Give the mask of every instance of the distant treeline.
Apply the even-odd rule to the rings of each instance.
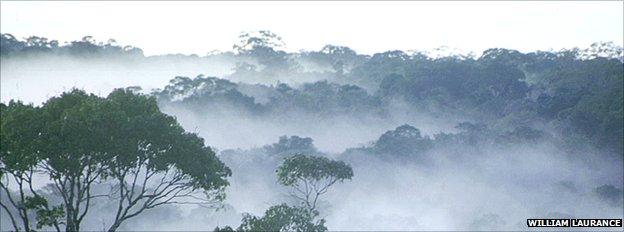
[[[526,128],[551,131],[560,134],[565,143],[574,147],[579,144],[589,144],[603,150],[622,154],[624,133],[623,88],[624,71],[622,63],[618,59],[599,58],[583,60],[553,54],[541,56],[498,49],[490,51],[477,60],[443,59],[433,60],[410,57],[396,58],[375,56],[345,76],[301,85],[297,87],[282,83],[275,85],[237,83],[213,77],[176,77],[169,85],[155,93],[163,104],[174,104],[203,113],[217,113],[225,106],[261,117],[291,117],[294,112],[304,112],[308,115],[327,117],[338,115],[348,115],[356,117],[388,115],[392,110],[392,102],[405,102],[409,108],[431,113],[442,117],[452,115],[464,115],[478,124],[484,124],[497,131],[533,131]],[[360,86],[363,82],[378,86],[371,93]],[[353,84],[338,84],[346,80],[351,80]]]
[[[22,56],[48,54],[82,56],[93,56],[98,55],[119,56],[124,55],[139,56],[143,56],[143,51],[138,48],[130,46],[123,46],[117,45],[115,40],[111,39],[105,43],[96,41],[92,36],[86,36],[79,40],[68,42],[64,44],[60,44],[58,40],[51,40],[47,38],[35,36],[28,37],[23,40],[19,40],[10,34],[2,34],[0,40],[0,55],[4,57],[11,56]]]
[[[517,127],[554,131],[570,144],[587,143],[606,151],[624,154],[624,82],[623,47],[610,43],[596,43],[585,49],[574,48],[555,52],[539,51],[527,53],[501,48],[487,49],[481,56],[457,55],[435,58],[417,52],[389,51],[372,55],[359,54],[348,47],[328,45],[320,50],[291,53],[280,50],[281,38],[273,33],[264,31],[257,34],[241,33],[241,40],[233,48],[233,52],[214,53],[206,56],[227,56],[236,60],[234,72],[223,79],[208,77],[177,77],[165,88],[154,92],[162,104],[180,104],[190,106],[194,109],[209,109],[214,112],[224,105],[244,110],[256,115],[266,114],[286,116],[293,111],[323,115],[350,114],[355,115],[370,114],[383,115],[388,113],[391,103],[398,101],[407,103],[409,107],[438,115],[465,115],[480,124],[503,131],[512,131]],[[41,53],[85,56],[94,54],[143,57],[142,51],[134,47],[116,45],[113,40],[106,43],[97,42],[90,37],[60,45],[57,41],[39,37],[30,37],[20,41],[10,34],[2,34],[0,46],[2,58]],[[248,84],[262,79],[271,80],[264,83],[275,83],[276,77],[307,80],[309,76],[320,77],[299,86],[284,84]]]

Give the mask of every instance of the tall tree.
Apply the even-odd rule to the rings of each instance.
[[[21,193],[13,206],[23,215],[27,213],[22,205],[30,205],[37,210],[37,219],[60,230],[59,224],[65,224],[65,231],[79,231],[81,222],[86,217],[93,199],[99,197],[111,197],[119,203],[116,213],[108,230],[115,231],[125,221],[140,214],[146,210],[165,204],[196,204],[211,205],[224,199],[223,189],[228,185],[227,177],[232,173],[215,155],[211,148],[205,146],[203,140],[194,134],[185,132],[173,117],[161,113],[154,98],[133,93],[129,90],[117,89],[105,99],[76,90],[51,99],[40,107],[26,106],[14,103],[2,108],[2,146],[1,155],[3,179],[3,187],[7,195],[12,195],[7,188],[9,177],[28,184],[29,193]],[[47,175],[62,199],[62,212],[48,206],[32,187],[32,172]],[[112,192],[95,194],[92,187],[97,183],[111,185]],[[31,222],[25,221],[25,230],[31,230],[28,226]],[[9,215],[13,212],[3,205]],[[66,216],[63,221],[58,215]],[[22,220],[29,220],[27,215]]]
[[[0,190],[3,197],[0,201],[0,205],[8,217],[15,231],[25,230],[30,232],[35,227],[40,228],[45,225],[53,226],[59,231],[59,218],[63,216],[62,207],[50,207],[47,202],[33,187],[34,176],[39,172],[38,165],[42,159],[37,143],[42,122],[38,117],[38,109],[31,105],[26,105],[20,102],[11,101],[8,105],[0,104]],[[40,220],[36,224],[32,217],[35,213]]]
[[[114,151],[105,166],[110,170],[106,174],[115,179],[118,189],[118,206],[114,222],[108,231],[114,231],[126,220],[136,216],[145,210],[164,204],[197,204],[210,206],[224,199],[223,189],[229,184],[225,178],[231,174],[230,170],[217,158],[211,148],[204,146],[204,141],[194,134],[186,133],[175,121],[173,117],[160,113],[157,104],[152,98],[142,97],[137,98],[134,94],[124,91],[116,91],[109,96],[103,111],[108,113],[105,124],[116,132],[111,138],[109,151]]]
[[[353,169],[347,164],[342,161],[337,161],[331,160],[325,157],[309,156],[299,154],[285,159],[282,165],[278,166],[277,173],[279,183],[292,188],[291,196],[301,201],[306,207],[312,211],[316,209],[316,205],[320,195],[325,194],[331,186],[338,182],[353,178]]]

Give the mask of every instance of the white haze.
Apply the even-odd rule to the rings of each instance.
[[[313,138],[316,148],[334,158],[344,159],[354,167],[354,179],[335,186],[321,203],[321,216],[326,218],[329,230],[524,230],[525,218],[537,218],[555,215],[566,215],[579,218],[622,218],[622,208],[607,205],[595,197],[592,192],[595,187],[605,184],[621,186],[623,173],[621,157],[611,160],[598,154],[588,153],[586,157],[596,157],[585,162],[575,161],[551,144],[517,145],[508,148],[486,147],[482,152],[453,147],[429,151],[426,155],[432,160],[428,165],[396,162],[363,156],[357,158],[340,156],[345,149],[364,146],[375,140],[384,132],[408,122],[430,136],[442,132],[453,133],[455,124],[465,120],[462,116],[438,117],[421,113],[397,104],[388,118],[354,118],[347,116],[338,116],[322,121],[304,114],[289,120],[254,118],[237,111],[217,116],[195,114],[189,109],[164,106],[162,110],[177,117],[186,130],[199,133],[209,145],[220,151],[227,149],[251,149],[277,142],[280,135],[295,135]],[[17,99],[38,104],[50,97],[75,87],[104,96],[115,87],[140,86],[145,89],[162,88],[175,76],[194,76],[202,74],[227,78],[234,63],[227,60],[179,60],[164,58],[145,61],[123,62],[112,60],[81,60],[44,57],[21,60],[2,60],[2,102]],[[218,211],[190,206],[157,208],[129,221],[121,228],[125,230],[212,230],[215,226],[238,225],[243,212],[261,215],[269,206],[285,202],[292,202],[285,189],[277,184],[274,170],[281,160],[252,153],[248,156],[233,155],[221,157],[233,172],[224,208]],[[87,230],[99,230],[105,227],[112,208],[105,199],[96,203],[83,227]],[[563,188],[561,183],[571,183],[573,188]]]
[[[527,145],[499,149],[491,148],[480,154],[463,151],[458,154],[443,150],[436,150],[429,153],[434,159],[433,165],[427,167],[420,165],[388,163],[370,158],[355,165],[353,181],[337,187],[338,191],[333,192],[328,203],[329,211],[327,218],[329,226],[335,230],[525,230],[525,219],[550,217],[554,214],[566,214],[576,218],[622,218],[621,207],[610,207],[593,197],[591,190],[598,184],[615,184],[622,183],[622,168],[615,164],[621,164],[621,160],[601,161],[590,164],[571,161],[560,152],[547,145],[531,146]],[[560,183],[570,181],[576,189],[570,190],[561,188]],[[486,220],[476,223],[480,219],[489,215],[500,219],[500,224],[493,220]]]
[[[228,114],[215,116],[203,114],[197,114],[187,109],[176,108],[163,106],[163,112],[175,115],[183,127],[192,132],[196,132],[205,139],[206,143],[218,149],[247,149],[260,147],[276,142],[281,135],[294,135],[313,138],[315,146],[322,152],[339,153],[348,148],[363,146],[376,139],[382,134],[403,124],[419,125],[419,129],[425,134],[432,135],[437,133],[455,131],[454,126],[463,121],[458,119],[453,120],[437,118],[422,114],[412,113],[408,115],[394,115],[383,118],[379,117],[357,118],[346,116],[339,116],[320,119],[300,113],[292,113],[293,117],[289,119],[279,118],[255,118],[240,112],[232,112]]]
[[[29,103],[39,104],[51,97],[60,95],[62,92],[77,88],[102,96],[108,95],[113,89],[134,86],[139,86],[146,90],[161,88],[167,84],[169,80],[176,76],[194,76],[201,74],[220,76],[231,72],[234,65],[231,61],[223,60],[195,59],[190,63],[188,57],[151,57],[147,59],[139,58],[135,60],[131,59],[83,59],[59,56],[45,56],[39,57],[2,59],[0,72],[2,84],[0,87],[2,103],[11,100],[19,100]]]
[[[623,44],[623,1],[540,1],[465,2],[461,1],[392,1],[366,2],[320,1],[285,2],[281,1],[263,2],[251,1],[219,2],[181,1],[171,2],[163,1],[146,3],[129,1],[103,2],[35,2],[1,1],[0,21],[2,33],[12,33],[18,38],[37,35],[69,42],[89,34],[99,40],[113,38],[122,43],[141,47],[148,55],[174,53],[203,55],[213,50],[229,51],[239,32],[266,29],[270,29],[283,37],[287,43],[286,51],[317,50],[326,44],[347,45],[360,53],[371,54],[389,50],[432,49],[443,45],[480,54],[485,48],[500,47],[526,51],[568,48],[585,45],[598,41],[613,41],[617,44]]]
[[[622,218],[621,207],[610,207],[599,200],[591,193],[594,187],[605,184],[621,186],[623,173],[620,159],[608,160],[598,154],[586,154],[597,158],[588,162],[575,161],[550,144],[520,145],[504,149],[490,147],[480,153],[459,148],[436,149],[427,153],[432,161],[427,165],[393,162],[372,157],[342,157],[338,155],[346,149],[366,145],[375,140],[384,132],[406,123],[421,129],[427,136],[442,132],[454,132],[453,126],[465,119],[461,117],[441,118],[415,112],[398,104],[387,118],[354,118],[347,116],[339,116],[320,121],[303,113],[291,120],[254,118],[239,112],[215,116],[194,114],[191,109],[163,107],[163,111],[176,116],[186,130],[199,133],[209,145],[219,150],[232,149],[249,149],[273,143],[282,135],[295,135],[312,138],[317,148],[335,158],[344,159],[354,166],[354,180],[336,185],[321,204],[321,212],[331,230],[523,230],[524,219],[562,214],[580,218]],[[17,99],[38,104],[50,97],[75,87],[103,96],[116,87],[140,86],[146,89],[163,88],[173,76],[194,76],[201,74],[225,77],[230,73],[234,62],[225,60],[180,60],[165,58],[130,62],[111,60],[82,60],[44,57],[21,60],[2,60],[2,102]],[[125,230],[210,230],[217,226],[231,225],[236,227],[240,222],[241,214],[247,212],[260,216],[269,206],[284,202],[291,202],[286,190],[277,184],[274,171],[280,160],[276,158],[253,155],[236,157],[222,157],[233,172],[224,208],[216,212],[191,206],[158,208],[130,221],[121,228]],[[83,225],[84,229],[99,230],[105,227],[107,216],[112,210],[104,200],[99,202]],[[562,182],[572,183],[574,189],[565,189],[560,186]],[[491,225],[484,222],[500,222]]]
[[[270,76],[230,77],[236,62],[227,58],[209,56],[192,58],[186,57],[166,56],[131,59],[119,59],[103,58],[83,59],[60,56],[34,57],[3,59],[1,73],[1,100],[5,103],[11,100],[17,100],[38,105],[49,99],[73,88],[77,88],[101,96],[107,96],[113,89],[135,86],[142,87],[144,94],[163,87],[176,76],[185,76],[193,78],[199,75],[213,76],[243,83],[273,85],[277,83],[287,83],[293,86],[323,80],[323,76],[311,74],[303,76]],[[295,135],[313,138],[317,147],[323,152],[338,153],[348,148],[359,147],[375,139],[384,132],[404,124],[418,125],[423,134],[431,135],[441,132],[452,132],[456,124],[466,120],[460,116],[439,118],[417,112],[398,102],[393,105],[390,117],[363,117],[335,116],[319,121],[317,117],[295,112],[296,117],[284,118],[261,118],[253,117],[242,112],[232,111],[216,115],[193,113],[191,109],[165,105],[161,106],[164,113],[173,114],[188,131],[196,132],[205,139],[207,144],[221,150],[228,149],[261,147],[274,142],[281,135]],[[255,103],[261,103],[267,99],[258,98]]]

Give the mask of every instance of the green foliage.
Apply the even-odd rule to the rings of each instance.
[[[284,45],[281,37],[270,31],[262,30],[261,31],[241,33],[239,37],[240,42],[232,47],[240,54],[245,57],[249,57],[255,59],[259,64],[263,66],[262,73],[272,75],[282,72],[287,72],[297,67],[288,57],[287,52],[276,50],[276,49]]]
[[[326,179],[333,180],[330,182],[350,180],[353,175],[353,171],[351,167],[342,161],[334,161],[325,157],[298,155],[286,158],[282,164],[278,167],[277,171],[278,181],[285,186],[292,186],[301,180],[320,181]]]
[[[36,211],[36,215],[37,222],[36,226],[39,230],[45,226],[52,226],[56,223],[61,224],[63,223],[61,222],[65,216],[64,206],[60,205],[59,206],[55,206],[50,209],[44,208],[38,208]]]
[[[212,149],[204,146],[204,140],[192,133],[185,132],[172,116],[166,115],[160,112],[155,100],[146,96],[136,95],[130,91],[120,89],[113,92],[107,97],[107,101],[102,105],[103,121],[98,125],[106,125],[106,133],[102,133],[108,138],[103,138],[107,145],[104,150],[108,151],[105,164],[112,171],[111,175],[117,175],[116,171],[122,171],[136,166],[139,162],[148,160],[147,168],[159,172],[164,172],[173,167],[183,173],[193,186],[206,190],[222,188],[229,183],[224,179],[232,173],[216,156]]]
[[[443,115],[461,115],[470,120],[497,126],[511,125],[510,130],[517,126],[531,126],[525,122],[533,122],[550,127],[563,136],[567,146],[583,143],[617,154],[624,154],[624,64],[624,48],[613,43],[595,43],[586,49],[575,48],[556,52],[540,51],[529,53],[500,48],[486,49],[480,57],[456,56],[433,58],[417,53],[411,54],[401,51],[388,51],[369,56],[358,54],[348,47],[328,45],[317,51],[289,53],[278,49],[284,44],[279,36],[269,31],[241,33],[240,42],[234,47],[239,54],[225,53],[239,64],[231,78],[239,79],[287,77],[293,79],[310,74],[328,80],[314,83],[307,83],[295,88],[282,84],[264,87],[270,99],[268,103],[258,104],[253,97],[240,90],[240,85],[214,78],[178,78],[161,93],[157,94],[161,102],[178,101],[176,96],[186,98],[181,103],[212,112],[222,108],[233,107],[266,116],[282,116],[287,118],[300,111],[324,116],[342,114],[366,115],[377,114],[382,116],[389,111],[393,102],[402,101],[419,111]],[[61,46],[58,41],[34,36],[20,40],[9,34],[2,34],[0,41],[2,56],[9,57],[33,54],[50,54],[89,57],[104,55],[115,55],[125,56],[140,52],[136,49],[118,46],[113,39],[106,43],[98,42],[88,36]],[[302,72],[298,64],[310,62],[331,74],[324,76],[317,72]]]
[[[320,51],[304,52],[300,54],[302,59],[311,61],[322,66],[328,66],[332,68],[335,73],[339,76],[341,76],[366,61],[366,56],[357,54],[356,52],[348,47],[331,45],[325,45]]]
[[[619,60],[598,58],[585,61],[574,60],[566,62],[561,61],[535,85],[545,90],[538,98],[538,112],[545,117],[550,118],[558,122],[563,133],[578,134],[596,146],[617,153],[624,153],[624,102],[624,66]]]
[[[264,146],[264,148],[269,154],[278,155],[298,153],[317,153],[317,151],[313,144],[313,140],[309,137],[304,138],[297,136],[280,136],[279,141],[271,145]]]
[[[285,84],[280,84],[276,86],[268,86],[248,85],[241,83],[233,83],[227,80],[210,77],[199,76],[193,79],[186,77],[175,77],[163,90],[153,93],[162,104],[184,106],[203,114],[208,113],[212,115],[222,113],[231,114],[230,110],[241,111],[256,116],[265,116],[286,117],[290,114],[297,112],[321,116],[350,115],[367,115],[372,114],[379,115],[383,113],[380,100],[369,94],[363,89],[354,85],[341,85],[325,81],[304,84],[300,89],[295,89]],[[255,98],[243,93],[243,88],[250,92],[256,91],[266,93],[268,102],[261,104],[257,103]]]
[[[186,132],[173,117],[160,112],[155,98],[133,93],[132,90],[116,89],[105,98],[87,94],[83,91],[75,90],[50,99],[40,107],[14,102],[1,106],[1,141],[0,158],[3,176],[8,173],[18,178],[32,178],[30,171],[47,175],[57,186],[64,202],[63,206],[49,208],[45,199],[37,195],[22,202],[30,209],[36,209],[38,217],[38,226],[51,225],[67,213],[67,230],[79,230],[79,224],[89,208],[80,205],[88,204],[91,199],[91,184],[98,180],[109,180],[121,182],[115,188],[125,187],[127,175],[138,175],[139,171],[156,175],[166,175],[159,181],[170,181],[166,185],[181,191],[202,190],[220,202],[224,197],[224,188],[229,184],[226,178],[231,175],[231,171],[216,156],[212,148],[204,146],[204,140],[195,134]],[[155,193],[144,197],[154,201],[150,208],[160,204],[159,199],[170,192]],[[167,175],[175,175],[172,180],[166,179]],[[148,186],[141,186],[143,190]]]
[[[0,177],[4,177],[4,173],[15,173],[26,172],[35,166],[41,158],[39,157],[40,149],[37,145],[40,134],[40,131],[36,129],[41,126],[42,122],[39,118],[38,109],[32,105],[25,105],[21,102],[12,101],[7,105],[2,104],[0,108],[0,116],[1,120],[0,127],[0,161],[3,165],[0,168]]]
[[[420,130],[410,125],[406,124],[386,132],[370,145],[357,148],[349,148],[342,154],[349,159],[354,158],[358,155],[365,155],[374,156],[385,161],[394,162],[412,162],[416,164],[430,164],[431,158],[438,153],[429,151],[443,151],[451,153],[457,152],[461,156],[467,153],[467,149],[480,153],[482,148],[494,146],[500,148],[507,148],[511,145],[526,144],[536,145],[545,142],[551,143],[558,141],[552,135],[541,130],[526,126],[519,126],[508,128],[494,128],[481,123],[461,122],[455,128],[460,131],[453,133],[440,133],[433,135],[433,138],[421,135]]]
[[[327,192],[329,188],[336,183],[351,179],[353,175],[353,171],[351,167],[342,161],[337,161],[331,160],[325,157],[313,156],[309,156],[298,154],[284,159],[284,162],[278,167],[277,171],[278,182],[285,186],[291,187],[292,191],[291,196],[300,201],[310,210],[315,210],[319,196]]]
[[[374,150],[378,153],[402,157],[414,156],[426,151],[432,147],[432,141],[427,137],[423,137],[418,129],[406,124],[398,127],[394,130],[385,132],[374,144]]]
[[[217,226],[213,231],[216,232],[233,232],[235,231],[232,227],[228,226],[221,227],[223,228]]]
[[[540,51],[529,53],[500,48],[486,49],[481,56],[454,56],[439,58],[428,57],[420,53],[411,54],[401,51],[389,51],[368,56],[358,54],[349,48],[329,45],[317,52],[302,52],[288,55],[277,50],[276,34],[266,32],[256,34],[244,34],[241,41],[246,52],[238,54],[242,57],[253,56],[262,61],[261,67],[248,63],[239,67],[240,72],[231,76],[246,79],[254,76],[266,78],[276,76],[274,70],[281,70],[280,75],[291,78],[305,74],[284,60],[290,59],[332,69],[335,75],[328,75],[326,80],[309,83],[296,87],[281,84],[263,87],[269,98],[267,103],[257,104],[245,94],[241,92],[231,95],[246,101],[228,101],[226,105],[244,106],[261,116],[291,118],[300,112],[316,116],[355,115],[359,117],[374,116],[385,117],[393,111],[393,104],[398,102],[419,112],[426,112],[437,116],[460,115],[468,120],[487,124],[501,131],[510,131],[518,127],[546,127],[566,138],[561,141],[566,146],[588,145],[614,154],[624,154],[624,66],[624,49],[612,43],[597,43],[586,49],[573,49],[556,52]],[[198,101],[197,106],[212,106],[212,102],[221,98],[200,93],[202,101]],[[250,75],[242,78],[243,72]],[[267,62],[271,60],[282,60],[278,62]]]
[[[47,199],[39,195],[25,197],[23,204],[24,207],[29,210],[34,210],[36,214],[36,226],[39,230],[45,226],[52,226],[55,224],[60,224],[65,216],[64,206],[60,205],[52,207],[49,206]]]
[[[179,76],[172,79],[162,91],[154,93],[159,101],[164,103],[177,102],[181,102],[190,108],[205,109],[212,114],[218,113],[217,109],[231,109],[247,111],[253,113],[258,113],[261,109],[259,105],[254,102],[254,98],[243,94],[237,89],[238,85],[227,80],[211,77],[205,77],[201,75],[193,79],[186,77]],[[225,113],[230,114],[227,111]]]
[[[240,42],[232,47],[240,52],[245,52],[253,50],[259,48],[275,48],[283,46],[282,38],[276,34],[270,31],[264,30],[253,32],[246,32],[239,35]]]
[[[374,114],[379,115],[383,112],[380,100],[370,95],[363,89],[354,85],[341,85],[325,81],[320,81],[312,83],[303,84],[300,89],[294,89],[287,85],[283,84],[276,86],[277,94],[266,105],[266,111],[278,115],[286,115],[292,112],[304,112],[308,114],[323,116],[348,115],[365,115]]]
[[[262,217],[258,217],[246,214],[243,217],[241,225],[237,229],[237,231],[302,231],[327,231],[324,218],[316,221],[314,217],[318,216],[318,212],[309,210],[309,209],[302,207],[292,207],[285,204],[281,204],[269,208]]]
[[[19,40],[12,35],[3,33],[0,38],[0,55],[4,57],[13,56],[29,56],[46,54],[65,55],[81,58],[90,58],[107,56],[122,57],[143,57],[143,51],[138,48],[130,46],[120,46],[116,44],[115,40],[109,40],[105,43],[96,41],[90,36],[86,36],[79,40],[72,41],[64,45],[59,45],[58,40],[52,40],[42,37],[33,36],[26,38],[22,41]]]

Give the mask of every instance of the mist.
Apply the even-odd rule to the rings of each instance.
[[[232,172],[223,202],[213,208],[180,204],[153,208],[123,224],[119,230],[205,231],[224,226],[238,227],[245,212],[261,216],[269,207],[282,203],[301,204],[289,195],[289,189],[278,182],[276,171],[285,158],[301,153],[345,162],[353,168],[353,177],[332,187],[319,201],[319,218],[325,219],[327,228],[334,231],[441,230],[528,230],[526,218],[624,218],[622,195],[624,180],[622,144],[622,99],[623,49],[612,43],[597,43],[584,50],[571,48],[557,52],[538,51],[527,53],[504,49],[490,49],[479,57],[455,55],[431,57],[418,53],[391,51],[369,55],[358,54],[347,47],[328,46],[317,51],[285,52],[269,43],[275,36],[258,37],[261,42],[237,50],[201,56],[171,55],[151,56],[120,54],[79,56],[56,52],[19,52],[3,53],[1,65],[1,101],[5,104],[15,100],[41,105],[51,98],[76,88],[105,98],[117,88],[126,88],[156,100],[160,111],[174,117],[185,131],[198,134]],[[80,229],[98,231],[108,228],[115,211],[115,203],[101,197],[95,201]],[[61,202],[46,176],[39,176],[36,185],[52,202]],[[101,181],[93,192],[105,194],[113,184]],[[601,186],[610,186],[613,191],[606,194],[596,190]],[[2,230],[12,230],[8,223],[2,223]],[[584,82],[597,85],[583,90]],[[590,53],[600,47],[602,53]],[[576,88],[583,97],[575,97]],[[2,221],[8,220],[3,210]]]
[[[78,88],[93,93],[104,96],[116,88],[123,88],[133,86],[140,86],[147,90],[164,86],[173,76],[184,75],[194,76],[201,73],[216,76],[222,76],[232,72],[233,62],[222,58],[215,59],[172,55],[168,56],[139,57],[117,57],[87,58],[64,56],[40,55],[7,59],[2,59],[2,93],[1,98],[4,103],[12,99],[39,104],[51,97],[74,88]]]

